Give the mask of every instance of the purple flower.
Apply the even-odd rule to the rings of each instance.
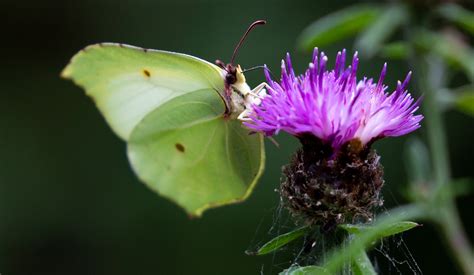
[[[277,134],[282,130],[296,136],[309,133],[329,144],[336,150],[350,140],[359,139],[364,146],[376,139],[391,136],[400,136],[411,132],[419,128],[423,116],[413,114],[419,109],[419,99],[416,103],[406,88],[410,78],[411,71],[403,82],[398,82],[396,90],[390,94],[386,92],[387,86],[382,85],[386,72],[386,64],[384,65],[379,79],[377,83],[365,77],[361,80],[357,81],[356,75],[358,63],[357,53],[355,53],[351,65],[346,68],[345,64],[346,54],[345,49],[337,55],[334,70],[326,70],[327,57],[322,51],[318,58],[317,47],[314,51],[312,61],[303,75],[296,76],[292,67],[289,54],[287,54],[286,61],[282,60],[282,68],[281,79],[279,83],[271,79],[269,69],[264,69],[268,84],[267,94],[258,105],[254,104],[248,120],[245,125],[251,129],[269,135]]]

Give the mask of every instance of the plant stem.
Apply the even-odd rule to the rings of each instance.
[[[367,251],[361,250],[359,254],[355,257],[352,263],[352,271],[354,275],[377,275],[377,273],[368,256],[366,252]]]
[[[448,150],[444,124],[440,107],[437,100],[437,95],[444,85],[444,64],[439,60],[431,56],[423,56],[417,60],[417,66],[420,71],[418,82],[422,91],[425,95],[424,113],[426,118],[426,125],[433,162],[433,169],[435,172],[435,182],[438,188],[443,185],[450,184],[451,180]],[[438,194],[439,196],[433,205],[437,205],[431,216],[439,226],[444,237],[455,259],[465,274],[474,274],[474,258],[469,241],[463,228],[455,202],[449,191],[442,194]]]
[[[445,204],[443,213],[437,217],[438,223],[441,230],[444,235],[446,241],[450,248],[453,255],[459,266],[462,270],[464,274],[474,274],[474,256],[470,244],[463,227],[457,210],[456,206],[453,201],[451,201]]]
[[[435,183],[439,186],[449,183],[451,175],[450,168],[444,124],[442,118],[442,114],[437,100],[439,92],[444,85],[444,78],[445,72],[443,63],[435,57],[421,57],[418,63],[422,63],[417,66],[420,71],[417,75],[419,85],[425,96],[423,112],[425,116],[426,127],[428,136],[430,149],[432,155],[434,174],[435,172]]]

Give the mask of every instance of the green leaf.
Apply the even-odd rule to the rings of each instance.
[[[371,5],[356,5],[325,16],[316,21],[304,29],[298,41],[298,48],[311,51],[316,46],[321,47],[354,35],[361,31],[375,20],[380,11],[379,7]]]
[[[470,194],[474,191],[474,182],[470,179],[456,179],[447,184],[451,190],[451,191],[454,197],[463,196]]]
[[[438,91],[434,93],[435,96],[439,107],[441,111],[445,111],[450,109],[453,108],[456,102],[456,96],[453,92],[453,91],[445,87],[443,88],[438,89]]]
[[[400,221],[393,223],[384,225],[384,229],[377,230],[377,234],[376,239],[380,239],[394,235],[398,234],[411,229],[420,225],[416,223],[409,221]],[[366,231],[375,230],[374,226],[366,225],[343,224],[338,226],[345,230],[349,233],[356,235],[360,234]]]
[[[260,248],[259,248],[257,252],[247,252],[247,254],[256,255],[264,255],[272,252],[303,236],[309,231],[309,227],[304,226],[293,231],[280,235],[274,238],[265,244]]]
[[[472,34],[474,34],[474,13],[456,4],[452,3],[448,3],[441,6],[438,10],[439,14],[445,18],[455,23],[466,30]]]
[[[419,29],[415,36],[416,38],[416,45],[426,51],[432,52],[440,56],[450,64],[462,69],[471,80],[474,80],[474,51],[466,44],[465,44],[454,37],[444,34],[440,34]]]
[[[474,116],[474,85],[467,85],[461,87],[450,90],[446,88],[441,90],[437,95],[438,101],[443,110],[453,108],[466,114]]]
[[[457,90],[455,94],[455,105],[457,109],[467,114],[474,116],[474,85],[469,85]]]
[[[438,203],[442,203],[447,200],[451,201],[452,200],[456,199],[456,197],[464,196],[469,194],[474,191],[474,182],[470,179],[464,178],[456,179],[446,184],[444,184],[434,191],[435,198],[432,200]]]
[[[364,30],[355,43],[355,48],[368,57],[372,57],[379,51],[383,44],[402,24],[402,23],[407,21],[409,16],[408,12],[404,5],[398,4],[394,4],[383,10],[374,22],[372,22],[368,28]]]
[[[294,266],[279,273],[279,275],[328,275],[332,274],[327,271],[327,270],[322,267],[318,266],[308,266],[300,267]]]
[[[432,183],[432,174],[430,165],[431,163],[428,150],[425,145],[420,139],[413,137],[409,141],[404,151],[405,159],[405,167],[408,174],[409,186],[404,193],[409,200],[414,201],[425,201],[430,198],[432,192],[434,187]]]
[[[428,150],[425,145],[420,139],[416,138],[411,138],[408,143],[406,154],[406,169],[408,172],[410,182],[415,183],[426,182],[430,180],[431,178],[430,160]]]
[[[389,212],[379,217],[375,223],[372,226],[361,228],[357,226],[345,226],[349,232],[353,232],[358,235],[347,245],[338,248],[331,251],[325,262],[323,267],[327,269],[330,274],[333,274],[339,271],[345,264],[349,262],[361,252],[359,251],[363,251],[368,247],[381,238],[386,235],[392,235],[398,232],[402,232],[408,227],[413,226],[413,223],[408,226],[403,225],[400,227],[394,226],[407,219],[414,219],[428,216],[427,209],[424,208],[424,205],[414,204],[416,205],[409,205],[390,210]]]
[[[224,118],[225,107],[222,98],[214,89],[205,89],[186,94],[175,98],[165,103],[147,116],[136,126],[131,135],[128,145],[128,156],[134,170],[139,178],[149,187],[161,195],[170,199],[182,207],[192,216],[200,216],[207,208],[238,202],[248,197],[262,173],[264,165],[263,136],[256,134],[250,135],[248,130],[243,127],[240,121]]]
[[[380,51],[380,55],[385,58],[394,59],[407,59],[410,53],[410,48],[409,46],[406,42],[400,41],[397,42],[393,42],[382,46],[381,50]]]
[[[364,251],[360,251],[360,253],[353,259],[352,264],[352,273],[355,275],[377,275],[377,274],[366,252]]]

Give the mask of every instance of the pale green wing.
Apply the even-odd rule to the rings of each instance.
[[[212,89],[221,93],[224,89],[223,70],[209,62],[188,55],[164,51],[150,50],[121,44],[105,43],[90,46],[76,54],[62,73],[63,77],[71,79],[77,84],[83,87],[88,95],[92,97],[101,112],[114,131],[123,139],[127,141],[135,126],[149,113],[164,103],[177,96],[202,89]]]
[[[240,121],[224,118],[225,105],[220,96],[211,89],[204,89],[177,97],[162,105],[143,119],[134,129],[128,143],[128,151],[129,159],[138,177],[152,189],[177,203],[193,216],[200,216],[204,210],[209,208],[240,201],[246,198],[251,192],[262,172],[264,167],[263,137],[257,134],[251,135],[242,125]]]

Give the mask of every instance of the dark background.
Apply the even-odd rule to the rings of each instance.
[[[318,17],[351,4],[354,1],[240,1],[146,0],[22,1],[0,1],[1,56],[0,137],[0,274],[5,275],[28,274],[260,274],[274,274],[287,267],[294,256],[292,250],[273,255],[258,257],[245,255],[244,250],[253,249],[276,234],[279,229],[284,232],[290,224],[277,210],[279,198],[274,189],[278,187],[281,168],[298,145],[293,138],[283,135],[277,137],[280,148],[267,143],[267,169],[255,192],[246,202],[209,211],[200,219],[192,220],[178,207],[153,193],[136,179],[127,162],[124,143],[113,134],[92,103],[77,86],[58,77],[71,56],[86,45],[98,42],[119,42],[146,47],[187,53],[211,61],[218,58],[228,61],[234,46],[249,23],[257,19],[268,19],[268,24],[252,33],[236,59],[244,68],[267,63],[277,73],[280,60],[287,50],[292,53],[297,71],[301,73],[309,61],[309,55],[295,52],[295,41],[302,29]],[[453,274],[458,273],[434,227],[428,224],[405,234],[404,241],[424,274]],[[408,137],[380,141],[376,145],[385,167],[386,181],[384,192],[387,208],[403,204],[407,184],[403,151]],[[448,115],[448,132],[453,173],[457,177],[473,177],[472,156],[474,152],[472,118],[451,111]],[[474,237],[472,215],[473,199],[464,197],[458,201],[470,238]],[[396,80],[403,78],[410,69],[401,63],[391,62],[386,83],[393,88]],[[358,75],[377,76],[384,60],[362,60]],[[323,48],[333,63],[335,53],[343,47],[352,50],[350,40],[337,45]],[[402,261],[407,259],[396,244],[385,244],[390,256]],[[384,274],[397,274],[397,270],[389,265],[382,254],[375,252]],[[252,87],[263,80],[263,73],[257,71],[246,74]],[[404,275],[412,271],[403,264],[396,264]],[[424,137],[421,129],[416,134]]]

